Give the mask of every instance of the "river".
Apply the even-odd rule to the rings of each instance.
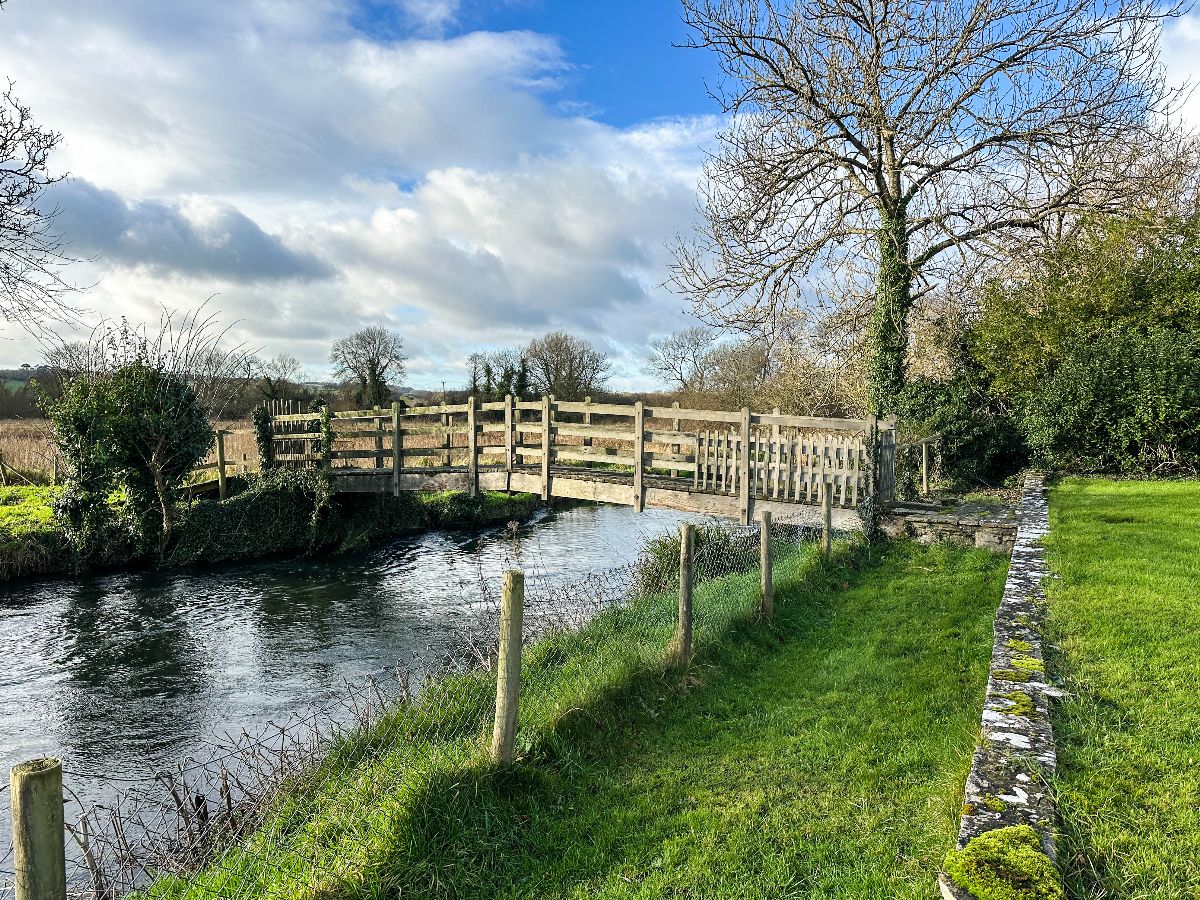
[[[9,584],[0,588],[0,763],[5,771],[16,762],[43,755],[58,756],[83,800],[99,799],[117,782],[148,780],[156,770],[194,754],[203,756],[206,742],[245,729],[255,732],[270,722],[285,723],[330,701],[344,685],[386,676],[398,665],[417,664],[451,637],[456,621],[480,595],[482,579],[493,585],[517,561],[537,580],[571,580],[632,561],[645,541],[697,517],[655,509],[636,513],[629,507],[581,506],[541,516],[522,527],[514,538],[498,528],[476,533],[436,532],[403,538],[367,552],[322,558],[269,560],[208,570],[142,571],[82,579]],[[0,858],[8,842],[6,833],[0,836]]]

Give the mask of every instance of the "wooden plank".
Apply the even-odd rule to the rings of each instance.
[[[645,428],[644,407],[642,401],[637,401],[635,405],[634,428],[634,506],[635,512],[643,511],[644,497],[645,436]]]
[[[558,411],[568,413],[581,413],[586,414],[631,417],[636,416],[636,405],[603,404],[580,402],[556,401],[555,406]]]
[[[867,420],[836,418],[810,417],[768,414],[754,414],[753,419],[756,424],[798,428],[804,430],[824,431],[865,432],[868,424]]]
[[[624,466],[633,467],[635,462],[633,454],[629,453],[621,455],[606,455],[596,452],[588,452],[588,448],[572,446],[568,449],[555,446],[552,451],[554,461],[572,461],[598,463],[606,463]]]
[[[399,497],[400,492],[400,476],[402,464],[403,442],[403,433],[400,427],[400,410],[398,402],[392,402],[392,430],[393,434],[392,447],[393,496]]]
[[[467,401],[468,458],[467,462],[469,486],[469,495],[473,497],[478,495],[478,436],[476,428],[476,399],[473,395]]]
[[[317,439],[322,436],[320,431],[314,432],[303,432],[272,434],[272,441],[304,440],[305,439]]]
[[[505,433],[506,470],[511,471],[514,459],[514,399],[512,395],[506,395],[504,411]]]
[[[304,413],[302,414],[284,414],[272,415],[273,421],[282,423],[285,422],[296,422],[320,420],[320,413]]]
[[[542,397],[541,414],[542,436],[541,470],[542,482],[542,498],[544,502],[549,502],[551,495],[550,471],[551,453],[551,425],[550,421],[551,407],[551,400],[549,396]]]
[[[665,419],[696,422],[737,424],[742,420],[741,412],[729,412],[716,410],[676,409],[669,406],[664,407],[646,408],[645,413],[647,418]]]
[[[746,525],[750,524],[751,508],[750,504],[751,488],[751,413],[748,407],[743,407],[741,429],[741,466],[739,475],[740,479],[740,516],[741,524]]]

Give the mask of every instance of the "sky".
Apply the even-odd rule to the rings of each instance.
[[[585,337],[614,358],[613,388],[654,387],[643,368],[648,342],[690,324],[686,299],[666,291],[671,239],[693,227],[700,167],[723,121],[708,89],[719,77],[708,52],[673,47],[687,37],[677,0],[207,0],[201,4],[156,0],[11,0],[0,13],[0,69],[43,124],[64,134],[54,165],[71,178],[51,189],[76,264],[71,273],[87,315],[156,321],[163,308],[188,311],[206,302],[239,341],[267,358],[286,351],[300,359],[312,379],[326,378],[330,342],[367,325],[381,324],[403,334],[409,355],[407,385],[426,388],[464,385],[469,353],[522,343],[548,330],[564,329]],[[1163,43],[1169,77],[1200,76],[1200,17],[1175,24]],[[40,350],[19,327],[0,323],[0,366],[39,362]]]

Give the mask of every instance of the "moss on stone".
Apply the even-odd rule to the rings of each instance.
[[[1026,825],[995,829],[974,838],[961,850],[950,850],[945,859],[943,870],[958,887],[971,893],[979,900],[1061,900],[1064,896],[1054,865],[1042,850],[1038,832]]]
[[[1030,673],[1007,668],[1002,668],[994,671],[993,675],[996,679],[1015,682],[1028,682],[1030,679]]]
[[[1011,667],[1018,670],[1028,672],[1035,672],[1039,673],[1044,672],[1044,666],[1041,661],[1031,656],[1014,656],[1010,662]]]
[[[1033,718],[1037,712],[1033,699],[1028,693],[1021,691],[1015,691],[997,695],[1001,698],[1010,701],[1012,706],[1002,711],[1007,714]]]
[[[995,796],[991,796],[985,799],[984,805],[990,810],[997,813],[1002,812],[1007,808],[1007,804],[1001,799]]]
[[[1032,649],[1032,644],[1029,642],[1015,639],[1011,639],[1006,642],[1006,647],[1011,650],[1018,651],[1025,653],[1029,653]]]

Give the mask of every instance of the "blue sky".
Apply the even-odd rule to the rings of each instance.
[[[62,228],[81,262],[74,273],[87,315],[155,321],[161,308],[189,309],[206,300],[233,326],[232,335],[268,357],[284,351],[297,355],[314,378],[326,375],[329,342],[358,327],[377,323],[400,330],[409,342],[409,383],[419,386],[464,380],[466,356],[477,350],[522,343],[551,328],[579,333],[612,355],[616,387],[651,386],[641,367],[649,341],[690,323],[685,300],[664,290],[672,237],[691,228],[704,153],[721,123],[704,83],[716,73],[706,53],[674,48],[686,35],[676,3],[448,0],[215,0],[201,5],[152,0],[12,0],[0,14],[0,70],[16,79],[18,95],[65,138],[56,162],[72,179],[54,190]],[[21,331],[8,325],[0,336],[0,362],[36,361],[39,351]]]
[[[612,355],[617,388],[652,387],[642,367],[649,341],[692,323],[686,299],[664,290],[673,238],[692,229],[704,156],[724,122],[704,83],[718,77],[711,54],[671,47],[686,37],[675,0],[207,0],[202,4],[149,0],[11,0],[0,13],[0,68],[42,122],[65,135],[55,163],[72,178],[54,190],[63,230],[80,262],[72,273],[87,318],[125,316],[134,321],[157,321],[162,308],[191,309],[206,301],[231,326],[231,336],[267,357],[292,352],[316,379],[327,375],[330,342],[365,325],[380,324],[403,333],[410,355],[408,383],[418,387],[462,383],[471,352],[522,343],[550,329],[564,329],[584,337]],[[1164,38],[1164,60],[1171,79],[1200,75],[1200,19],[1185,16]],[[20,327],[0,323],[0,365],[39,361],[41,350]]]

